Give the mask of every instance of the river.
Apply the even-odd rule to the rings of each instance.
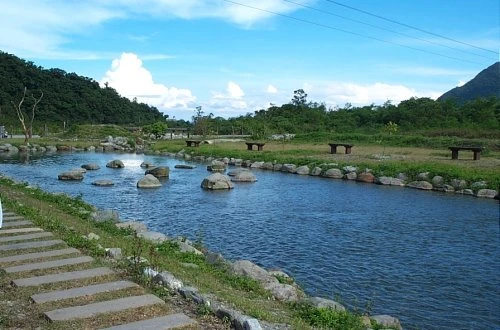
[[[16,155],[0,154],[0,173],[52,192],[63,192],[73,196],[80,196],[87,202],[101,208],[110,208],[118,211],[122,220],[141,220],[151,229],[173,237],[181,235],[195,240],[201,237],[209,249],[221,253],[229,260],[248,259],[266,268],[279,268],[292,275],[308,294],[336,299],[350,307],[362,310],[369,308],[373,314],[388,314],[399,318],[405,329],[500,329],[500,300],[499,201],[478,199],[474,197],[314,177],[255,170],[258,181],[254,183],[237,183],[232,191],[205,191],[200,188],[201,181],[209,174],[202,163],[192,170],[175,169],[174,165],[185,161],[161,156],[103,153],[58,153],[20,158]],[[139,165],[144,161],[171,168],[170,178],[159,189],[141,190],[135,187],[145,171]],[[98,163],[102,169],[86,172],[83,182],[66,182],[57,180],[57,174],[87,163]],[[121,159],[125,165],[124,169],[106,169],[105,164],[112,159]],[[97,179],[110,179],[116,184],[112,187],[98,187],[90,184]]]

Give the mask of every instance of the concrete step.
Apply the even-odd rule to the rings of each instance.
[[[9,211],[4,210],[3,212],[3,216],[10,216],[17,215],[16,213]]]
[[[19,221],[13,221],[3,222],[2,227],[2,228],[6,228],[19,227],[28,225],[32,225],[34,224],[30,221],[26,220],[23,220]]]
[[[43,231],[43,229],[38,227],[26,227],[28,228],[23,228],[5,229],[0,229],[0,235],[3,234],[12,234],[21,233],[34,232],[38,232]]]
[[[135,288],[140,286],[134,282],[126,281],[116,281],[114,282],[109,282],[64,290],[52,291],[50,292],[32,295],[31,298],[33,302],[38,304],[55,301],[67,299],[93,295],[99,293],[109,292],[116,291],[129,288]]]
[[[12,236],[0,237],[0,243],[18,241],[30,240],[35,239],[46,237],[50,237],[54,235],[50,232],[41,232],[37,233]]]
[[[145,330],[159,330],[172,329],[196,325],[197,323],[196,321],[181,313],[176,314],[172,314],[167,316],[154,318],[152,319],[135,322],[130,323],[103,329],[100,330],[134,330],[138,329]]]
[[[152,294],[146,294],[148,295],[134,296],[90,304],[81,306],[69,307],[46,312],[45,315],[50,321],[63,321],[80,319],[92,317],[100,314],[117,312],[129,309],[143,307],[158,304],[164,304],[164,301]]]
[[[25,242],[9,244],[10,245],[0,245],[0,251],[5,251],[18,250],[34,248],[45,247],[57,245],[65,243],[64,242],[64,241],[57,239],[58,240],[37,241]]]
[[[13,221],[26,220],[25,217],[17,215],[5,215],[4,213],[3,217],[3,221]]]
[[[22,265],[15,266],[3,268],[6,273],[13,273],[27,271],[48,269],[70,265],[74,265],[92,262],[94,259],[89,256],[81,256],[81,257],[62,259],[55,260],[35,263],[30,263]]]
[[[114,274],[113,270],[107,267],[101,267],[99,268],[94,268],[86,270],[75,271],[41,276],[37,276],[28,278],[16,279],[11,282],[12,285],[17,287],[36,286],[51,283],[61,282],[75,280],[90,278]]]
[[[75,253],[79,253],[79,250],[78,250],[74,248],[65,248],[67,249],[53,250],[42,252],[31,253],[6,257],[1,257],[0,260],[0,264],[2,263],[15,262],[20,261],[37,259],[62,255]]]

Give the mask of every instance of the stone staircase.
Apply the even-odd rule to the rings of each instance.
[[[120,278],[118,274],[108,267],[98,267],[96,262],[92,257],[81,255],[79,250],[68,247],[63,240],[54,239],[53,234],[35,226],[29,221],[11,212],[3,212],[3,225],[0,229],[0,269],[4,271],[0,276],[8,276],[11,286],[18,290],[31,289],[28,299],[34,304],[49,322],[58,322],[61,328],[75,328],[74,322],[85,320],[93,320],[84,324],[86,329],[174,329],[178,328],[199,329],[197,322],[184,314],[172,312],[163,300],[154,295],[145,293],[143,288],[137,284]],[[153,317],[148,318],[147,311],[154,309]],[[118,313],[125,317],[113,317]]]

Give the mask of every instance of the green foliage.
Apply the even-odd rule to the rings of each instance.
[[[339,311],[328,308],[317,308],[305,303],[298,303],[294,306],[298,316],[306,321],[311,325],[315,327],[337,330],[363,330],[366,328],[363,324],[359,315],[345,311]]]
[[[2,80],[0,87],[0,104],[2,124],[7,126],[9,132],[15,133],[19,126],[19,122],[11,101],[17,102],[21,99],[24,88],[35,91],[42,90],[44,94],[43,100],[38,104],[35,120],[33,134],[45,134],[47,129],[50,133],[70,127],[74,124],[90,123],[97,124],[125,124],[142,125],[163,119],[163,115],[155,108],[142,103],[132,102],[126,98],[121,96],[111,87],[101,88],[98,82],[90,78],[80,76],[75,73],[68,73],[60,69],[45,69],[31,62],[20,59],[15,56],[0,51],[0,76]],[[32,101],[27,97],[25,106],[30,107]]]
[[[154,123],[143,127],[143,132],[146,134],[151,134],[157,139],[158,139],[165,135],[167,131],[168,126],[166,122],[162,121],[157,121]]]

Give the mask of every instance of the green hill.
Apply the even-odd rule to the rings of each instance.
[[[107,87],[101,88],[96,80],[86,77],[80,76],[75,73],[69,73],[57,68],[46,69],[7,53],[0,51],[0,124],[9,127],[16,127],[20,125],[12,101],[17,105],[21,100],[24,88],[27,87],[27,96],[22,107],[30,114],[33,102],[31,95],[38,97],[43,90],[44,97],[37,107],[34,124],[34,133],[41,130],[45,125],[62,127],[63,125],[86,124],[105,124],[132,125],[137,126],[147,124],[164,119],[163,115],[157,108],[141,103],[133,102],[126,98],[119,95],[114,89]]]
[[[496,62],[496,63],[487,68],[482,71],[474,78],[461,87],[455,87],[438,98],[439,101],[449,100],[450,99],[455,101],[459,104],[463,104],[469,101],[479,98],[489,98],[495,95],[497,99],[500,99],[500,62]]]

